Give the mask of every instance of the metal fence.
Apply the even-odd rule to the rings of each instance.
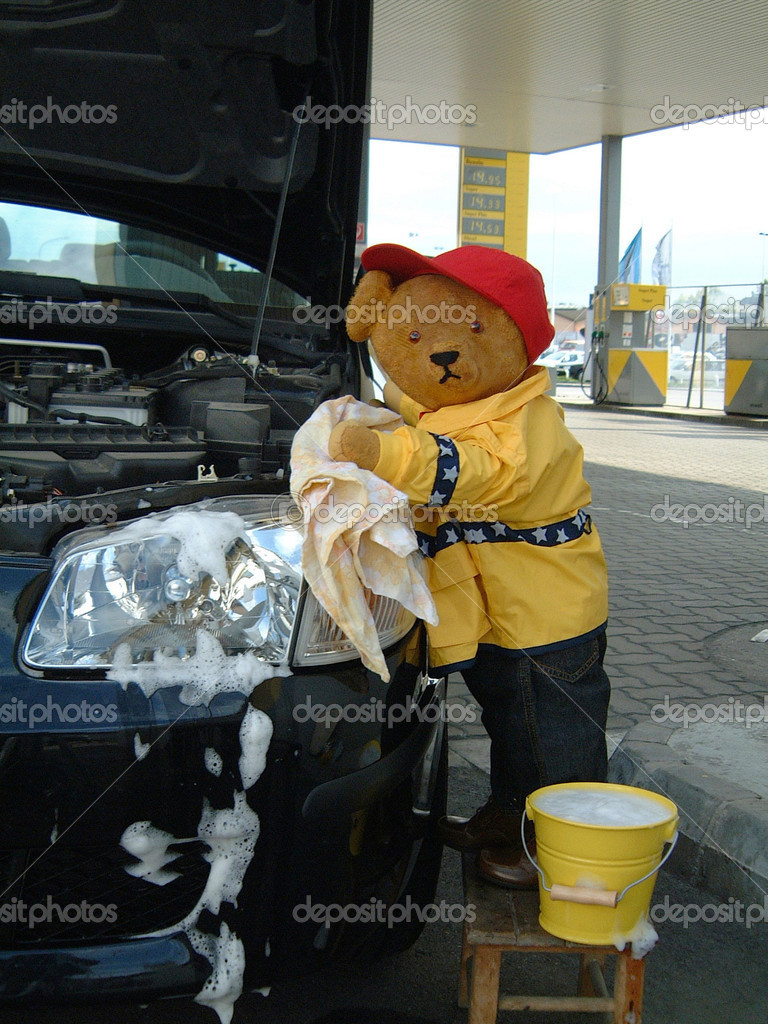
[[[667,349],[669,353],[667,397],[666,404],[687,407],[720,409],[724,407],[725,355],[726,331],[728,327],[757,327],[766,325],[766,282],[754,284],[738,284],[668,287],[665,308],[653,311],[649,316],[647,341],[650,347]]]

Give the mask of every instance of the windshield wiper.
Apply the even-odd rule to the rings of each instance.
[[[112,300],[122,300],[181,313],[193,310],[209,312],[250,332],[253,326],[249,320],[228,310],[219,302],[200,292],[161,291],[108,285],[93,284],[74,278],[41,275],[25,271],[0,270],[0,297],[37,303],[77,304],[90,301],[101,302]]]
[[[47,301],[76,303],[85,301],[84,285],[76,278],[39,275],[28,271],[21,271],[0,269],[0,295],[4,298],[14,298],[34,302],[43,302]],[[43,281],[45,294],[40,291]]]
[[[159,291],[118,286],[93,284],[73,278],[40,275],[24,271],[9,271],[0,269],[0,300],[15,300],[35,304],[77,305],[89,302],[118,302],[118,313],[139,314],[143,312],[188,315],[194,325],[194,313],[208,313],[231,324],[243,331],[242,343],[252,346],[255,335],[254,319],[232,312],[219,302],[200,292]],[[275,337],[275,329],[264,327],[264,309],[259,308],[263,318],[256,325],[265,346],[305,361],[308,357],[321,358],[334,354],[331,347],[326,351],[312,351],[299,342],[292,341],[285,337]],[[286,320],[285,327],[298,334],[304,334],[293,321]],[[320,326],[312,334],[322,334]],[[231,337],[227,343],[237,343]]]

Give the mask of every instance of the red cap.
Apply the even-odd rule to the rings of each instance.
[[[531,364],[550,344],[556,331],[550,321],[542,276],[538,270],[521,258],[497,249],[474,245],[465,246],[442,253],[433,258],[426,257],[406,247],[395,244],[377,244],[363,251],[361,261],[365,270],[382,270],[388,272],[396,285],[413,277],[432,274],[442,275],[467,286],[505,311],[520,328]]]

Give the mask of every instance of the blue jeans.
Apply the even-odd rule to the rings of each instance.
[[[532,655],[491,645],[480,645],[475,662],[462,672],[465,682],[482,709],[482,722],[491,740],[491,792],[496,803],[505,810],[519,812],[523,810],[526,796],[541,786],[578,781],[606,781],[607,761],[605,732],[611,684],[602,666],[607,640],[603,633],[574,646]]]

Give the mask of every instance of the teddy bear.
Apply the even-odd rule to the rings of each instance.
[[[330,434],[330,456],[372,472],[406,493],[440,621],[428,629],[431,667],[442,676],[459,670],[482,710],[482,721],[491,741],[490,798],[472,817],[445,816],[437,826],[444,842],[455,849],[478,851],[478,871],[490,881],[514,888],[535,888],[537,871],[522,849],[521,826],[526,796],[543,785],[576,781],[605,781],[607,767],[605,733],[610,684],[603,666],[608,608],[606,566],[599,535],[585,509],[592,497],[583,475],[582,447],[566,427],[562,409],[549,394],[549,370],[534,363],[554,337],[541,274],[526,261],[502,250],[469,245],[429,258],[400,245],[378,244],[362,253],[364,274],[347,308],[347,331],[353,342],[369,341],[386,378],[384,402],[403,417],[404,425],[391,432],[340,422]],[[535,852],[535,835],[526,821],[529,846]]]

